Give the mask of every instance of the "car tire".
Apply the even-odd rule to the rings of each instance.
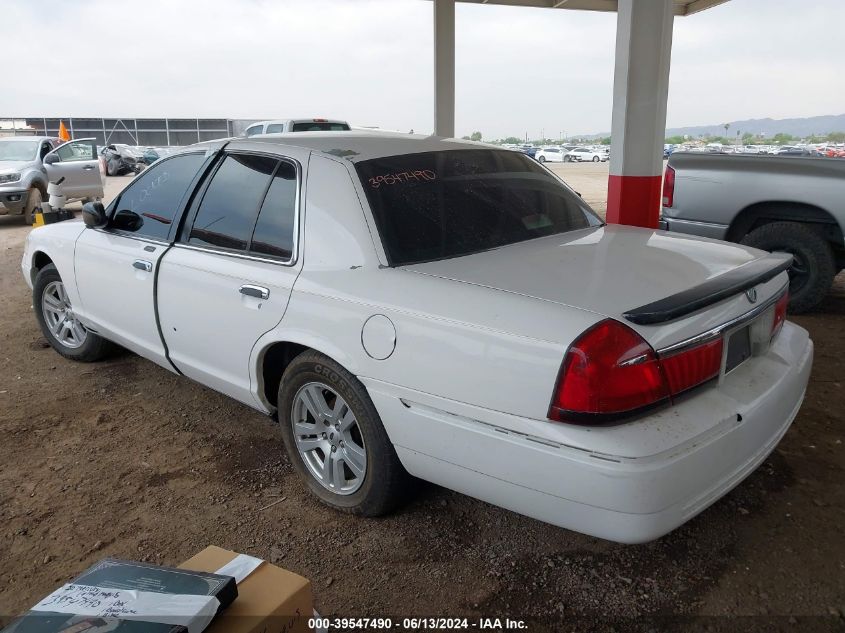
[[[830,288],[837,271],[834,254],[828,242],[817,232],[805,224],[790,222],[773,222],[762,226],[749,233],[741,240],[742,244],[769,251],[779,251],[791,253],[795,259],[789,271],[790,279],[790,294],[789,311],[795,314],[805,312],[813,308],[824,299]]]
[[[564,156],[563,158],[563,162],[571,162],[571,158],[568,156]]]
[[[538,158],[538,160],[541,164],[546,162],[546,158],[543,156],[542,156]]]
[[[27,196],[27,200],[24,206],[23,215],[25,224],[32,226],[35,214],[40,207],[43,201],[43,196],[41,190],[36,187],[33,187],[29,189]]]
[[[401,464],[383,426],[377,411],[365,388],[351,373],[329,358],[315,351],[307,351],[296,357],[284,371],[278,394],[278,415],[284,444],[296,471],[304,478],[311,493],[325,504],[340,511],[367,517],[378,516],[392,511],[399,503],[412,480]],[[326,472],[326,462],[333,464],[340,462],[341,478],[335,478],[335,466],[329,466],[331,481],[319,475]],[[349,419],[350,412],[355,423],[345,431],[340,425]],[[361,478],[351,468],[356,463],[358,472],[363,471]],[[315,407],[320,410],[318,417],[312,413]],[[347,474],[355,478],[351,482],[346,479]],[[361,449],[364,455],[363,466],[360,457]],[[322,396],[314,401],[314,393]],[[296,433],[295,428],[305,433]]]
[[[94,362],[107,356],[115,348],[111,342],[86,329],[73,316],[71,304],[64,291],[62,279],[54,265],[50,264],[40,270],[33,286],[33,305],[37,320],[44,336],[56,352],[68,359],[83,362]],[[51,299],[63,307],[64,322],[73,323],[75,327],[63,327],[56,314],[55,309],[50,303]],[[77,333],[84,332],[84,337]]]
[[[600,162],[601,160],[599,156],[595,156],[592,158],[592,162]]]

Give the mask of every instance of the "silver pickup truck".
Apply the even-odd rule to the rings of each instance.
[[[790,310],[794,313],[810,310],[824,298],[838,272],[845,268],[845,160],[827,158],[689,153],[673,153],[669,159],[664,180],[661,229],[737,242],[770,251],[789,252],[794,258],[790,274]]]
[[[53,137],[33,136],[0,138],[0,215],[23,214],[25,223],[32,224],[34,212],[47,197],[47,182],[55,182],[63,177],[63,190],[67,201],[78,200],[88,201],[102,199],[104,184],[94,138],[74,140],[64,143]]]

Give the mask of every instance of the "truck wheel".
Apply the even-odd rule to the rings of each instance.
[[[55,266],[50,263],[38,272],[33,289],[33,304],[36,317],[43,334],[54,350],[66,358],[83,362],[91,362],[101,359],[111,351],[112,345],[109,341],[86,329],[74,314],[62,280]]]
[[[800,313],[808,311],[820,303],[831,287],[836,271],[834,254],[828,242],[816,232],[806,225],[793,222],[773,222],[757,228],[742,239],[740,243],[769,251],[789,252],[794,258],[793,264],[789,271],[790,283],[789,287],[790,295],[789,309],[791,313]]]
[[[282,378],[278,396],[279,421],[285,446],[295,469],[305,478],[308,488],[323,503],[341,511],[364,516],[377,516],[390,511],[399,503],[409,478],[398,458],[366,389],[352,374],[324,355],[311,351],[300,354],[288,366]]]
[[[33,187],[28,191],[27,200],[23,211],[24,221],[26,224],[31,226],[34,220],[34,216],[37,210],[42,205],[42,195],[40,189]]]

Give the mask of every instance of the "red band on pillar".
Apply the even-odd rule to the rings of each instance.
[[[624,176],[610,175],[608,190],[607,223],[622,224],[657,229],[661,205],[662,176]]]

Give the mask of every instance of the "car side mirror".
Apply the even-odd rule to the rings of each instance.
[[[102,228],[106,226],[108,222],[108,219],[103,204],[99,202],[89,202],[84,204],[82,209],[83,221],[88,228]]]
[[[48,165],[52,165],[59,162],[59,157],[53,153],[49,153],[43,158],[43,163]]]

